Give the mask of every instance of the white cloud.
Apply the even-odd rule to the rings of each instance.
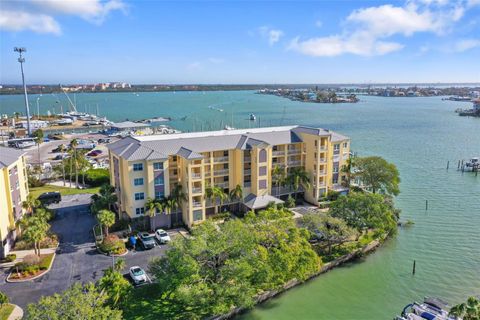
[[[61,33],[61,29],[57,21],[50,16],[43,14],[33,14],[26,12],[10,10],[0,10],[0,30],[14,31],[14,32],[18,31],[27,30],[33,31],[37,33],[52,33],[57,35]]]
[[[463,39],[458,41],[457,41],[454,46],[454,51],[458,52],[462,52],[478,47],[480,47],[480,39]]]
[[[262,26],[264,27],[260,27],[259,30],[260,35],[268,40],[269,45],[273,45],[278,42],[283,35],[284,34],[283,31],[277,29],[273,29],[266,26]]]
[[[316,56],[335,56],[347,53],[366,56],[386,54],[403,49],[404,45],[395,41],[387,41],[389,37],[401,35],[407,37],[420,32],[429,32],[441,35],[449,32],[453,25],[465,15],[465,0],[458,0],[453,3],[446,0],[407,0],[404,6],[395,6],[390,4],[354,10],[351,14],[346,17],[343,31],[339,34],[302,40],[298,37],[291,41],[289,48],[307,55]],[[468,0],[472,1],[480,1],[480,0]]]
[[[110,12],[118,10],[126,12],[126,4],[121,0],[110,0],[106,1],[100,0],[26,0],[22,1],[2,1],[2,9],[0,12],[0,29],[10,31],[21,31],[28,30],[40,33],[46,33],[61,34],[61,28],[55,17],[61,15],[67,15],[76,16],[95,24],[101,24]]]

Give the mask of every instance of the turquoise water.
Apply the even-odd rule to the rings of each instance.
[[[253,124],[246,120],[249,113],[255,113],[260,118],[260,125],[301,124],[329,128],[351,136],[353,150],[362,155],[380,155],[398,166],[402,177],[401,192],[396,204],[402,209],[402,220],[414,220],[415,226],[400,229],[398,235],[373,254],[359,262],[346,265],[292,290],[256,308],[241,318],[250,319],[390,319],[412,300],[419,300],[428,295],[441,297],[455,304],[471,295],[480,295],[480,176],[456,171],[457,161],[480,155],[480,119],[458,117],[453,111],[468,104],[443,101],[439,97],[419,98],[398,98],[362,97],[360,103],[334,105],[293,102],[279,97],[258,95],[248,91],[238,92],[194,92],[140,93],[138,97],[129,93],[101,94],[77,94],[77,104],[82,111],[87,103],[92,113],[97,102],[102,114],[115,121],[163,116],[177,118],[170,124],[181,130],[217,129],[232,122],[235,127],[248,127]],[[0,114],[23,110],[21,96],[0,96]],[[41,112],[54,105],[67,104],[65,97],[59,96],[60,103],[56,104],[52,94],[40,97]],[[416,276],[411,275],[413,259],[417,261]],[[212,110],[208,106],[220,107],[224,112]],[[429,209],[425,212],[425,200],[429,200]],[[446,170],[446,162],[450,160],[450,171]],[[185,121],[177,120],[188,115]],[[36,97],[32,96],[30,101],[35,102]]]

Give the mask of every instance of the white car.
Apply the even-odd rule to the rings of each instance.
[[[167,232],[162,229],[157,229],[155,232],[155,236],[159,242],[163,244],[171,241],[171,239]]]
[[[144,270],[138,266],[134,266],[130,268],[129,272],[130,276],[135,284],[138,284],[146,282],[147,280],[146,274]]]

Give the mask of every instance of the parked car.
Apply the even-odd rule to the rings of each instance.
[[[155,232],[155,236],[159,242],[159,243],[163,244],[167,243],[171,241],[171,239],[167,232],[165,230],[161,229],[157,229]]]
[[[56,160],[62,160],[70,156],[69,155],[68,153],[62,153],[64,154],[59,154],[54,157],[53,159]]]
[[[61,196],[60,192],[47,192],[39,195],[38,199],[42,204],[47,205],[53,203],[59,203],[61,200]]]
[[[101,143],[110,143],[111,139],[109,138],[101,138],[99,139],[98,140],[99,145]]]
[[[146,274],[144,270],[138,266],[134,266],[130,268],[129,273],[131,278],[135,284],[138,284],[146,282],[147,280]]]
[[[64,150],[65,150],[69,149],[64,145],[62,144],[58,146],[52,150],[52,154],[53,153],[61,152],[62,150],[62,146]]]
[[[151,249],[155,247],[156,243],[154,237],[150,235],[150,234],[146,232],[141,232],[143,233],[139,233],[138,237],[143,248],[146,249]]]
[[[88,153],[87,156],[91,156],[92,157],[97,156],[103,153],[101,152],[103,151],[96,149],[98,150],[94,150]]]

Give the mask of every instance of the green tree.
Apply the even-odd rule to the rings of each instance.
[[[351,156],[346,160],[345,165],[342,166],[341,171],[341,172],[345,174],[346,178],[346,187],[350,187],[351,185],[352,175],[353,175],[352,171],[355,167],[356,161],[355,163],[355,158]]]
[[[40,154],[40,144],[43,142],[44,136],[43,130],[39,129],[38,129],[32,133],[32,135],[34,138],[35,143],[37,144],[38,158],[38,163],[40,166],[41,161]]]
[[[181,206],[183,202],[187,200],[187,196],[184,191],[182,185],[178,184],[176,184],[172,190],[170,194],[170,199],[171,197],[172,201],[170,201],[172,211],[173,210],[175,210],[175,212],[178,212],[178,210]]]
[[[109,184],[105,184],[100,187],[99,192],[100,193],[92,195],[91,200],[92,198],[92,208],[94,212],[98,212],[99,210],[104,209],[112,210],[112,206],[118,201],[118,198],[115,192],[115,188]]]
[[[75,172],[75,180],[76,188],[78,188],[78,169],[77,156],[77,152],[78,140],[74,138],[74,139],[71,140],[70,144],[72,156],[73,156],[70,161],[70,181],[71,183],[72,167],[73,165]]]
[[[157,212],[162,212],[164,208],[164,206],[163,201],[162,201],[159,199],[154,199],[149,197],[146,202],[145,205],[145,207],[149,216],[151,217],[155,216]]]
[[[329,213],[334,217],[344,220],[347,224],[349,226],[356,229],[361,234],[369,229],[374,229],[383,233],[392,233],[396,231],[396,223],[397,219],[391,205],[385,200],[384,196],[378,194],[364,193],[358,193],[352,192],[347,196],[341,196],[331,204]]]
[[[22,236],[25,241],[34,245],[34,252],[40,257],[40,247],[39,242],[45,238],[50,227],[46,219],[43,215],[31,215],[29,216],[25,216],[21,219],[20,224],[23,228]]]
[[[468,298],[468,299],[466,303],[462,303],[451,308],[450,313],[450,315],[464,320],[480,320],[480,299],[473,297]]]
[[[42,296],[37,304],[28,304],[26,315],[24,316],[26,320],[72,320],[76,319],[89,320],[122,320],[122,311],[113,309],[107,305],[108,297],[107,293],[99,290],[91,283],[83,286],[78,282],[61,294],[57,293],[51,296]]]
[[[359,179],[363,185],[369,189],[374,193],[378,192],[395,195],[398,195],[400,191],[399,188],[400,178],[399,173],[395,165],[378,156],[374,156],[370,157],[357,158],[355,161],[355,177]]]
[[[61,144],[59,147],[59,150],[62,156],[61,165],[63,181],[63,186],[66,186],[66,182],[65,167],[66,159],[63,158],[66,151],[66,149],[65,145]]]
[[[237,210],[240,211],[240,201],[243,205],[243,190],[241,186],[242,185],[237,184],[234,189],[231,190],[229,194],[230,199],[233,201],[238,201],[238,203]]]
[[[109,234],[109,229],[115,222],[115,213],[111,211],[104,209],[100,210],[97,214],[97,218],[100,224],[104,227],[104,231],[107,237]]]
[[[113,308],[119,307],[125,299],[130,292],[132,288],[131,284],[123,276],[117,269],[118,266],[116,264],[115,268],[108,268],[104,273],[103,277],[98,281],[97,286],[102,292],[106,292],[108,298],[107,303]],[[116,261],[124,261],[122,258]]]
[[[205,198],[211,201],[215,204],[218,204],[218,208],[216,208],[216,212],[220,212],[223,205],[224,201],[228,199],[228,195],[224,192],[222,188],[217,186],[210,186],[205,189]]]
[[[297,195],[300,187],[303,187],[306,192],[311,187],[309,174],[306,172],[304,168],[300,167],[295,167],[291,169],[287,178],[288,184],[294,189],[295,193],[295,200],[297,200]]]
[[[26,212],[30,214],[33,213],[34,209],[40,206],[41,204],[41,202],[37,199],[34,198],[33,195],[29,194],[26,200],[22,202],[22,208],[26,210]]]
[[[8,296],[4,293],[0,291],[0,308],[8,304],[9,302]]]
[[[272,178],[273,182],[277,189],[277,194],[279,194],[280,190],[280,186],[284,185],[286,180],[285,171],[284,169],[277,165],[275,165],[275,166],[272,170]]]
[[[311,233],[312,237],[326,243],[328,250],[328,254],[330,254],[333,246],[337,246],[342,244],[349,240],[352,237],[356,235],[356,231],[348,226],[344,220],[330,216],[331,215],[310,213],[303,216],[300,220],[300,224],[304,227]]]

